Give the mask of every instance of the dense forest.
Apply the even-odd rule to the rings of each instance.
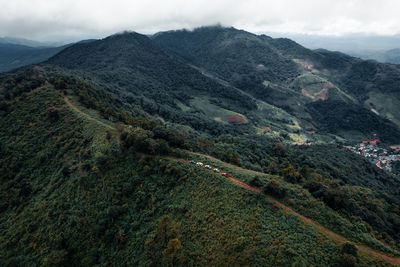
[[[400,122],[396,105],[388,105],[387,98],[393,99],[400,99],[399,91],[400,73],[396,67],[371,61],[365,61],[337,52],[333,52],[321,49],[313,51],[305,48],[291,40],[282,38],[274,39],[264,35],[257,35],[232,28],[225,28],[217,26],[200,28],[192,31],[185,30],[164,32],[154,35],[153,40],[167,47],[196,65],[211,71],[216,75],[257,98],[279,107],[300,119],[304,122],[304,127],[308,122],[317,125],[326,133],[332,133],[347,139],[352,139],[352,134],[356,138],[374,130],[383,129],[380,133],[388,143],[398,141],[398,128],[395,124]],[[365,109],[371,102],[377,110],[386,109],[386,114],[376,117]],[[354,106],[356,110],[347,118],[343,118]],[[322,81],[321,86],[317,88],[312,79]],[[343,122],[357,126],[350,130]],[[302,77],[303,83],[298,87],[298,77]],[[346,105],[346,111],[337,111]],[[383,96],[376,100],[376,94]],[[330,111],[329,117],[325,117],[328,110]],[[313,103],[321,99],[321,103]]]
[[[343,148],[344,141],[353,142],[352,130],[366,137],[376,132],[386,145],[400,141],[398,127],[387,119],[374,114],[360,104],[362,97],[338,87],[335,92],[340,98],[313,101],[295,88],[293,81],[305,71],[289,55],[315,60],[315,65],[337,70],[358,61],[340,54],[307,50],[286,39],[275,39],[226,28],[204,28],[193,32],[172,32],[171,46],[181,37],[180,47],[185,53],[163,46],[160,38],[169,33],[161,33],[151,38],[135,33],[123,33],[93,42],[73,45],[44,63],[0,75],[0,266],[45,266],[132,265],[136,266],[247,265],[383,266],[395,262],[400,253],[400,186],[399,167],[395,163],[393,174],[380,170],[363,157]],[[266,53],[262,63],[268,70],[255,74],[252,62],[262,51]],[[219,59],[212,63],[206,49],[216,49],[215,43],[225,44],[213,55]],[[219,169],[220,173],[188,163],[192,159]],[[291,144],[300,138],[309,138],[314,143]],[[290,95],[290,102],[279,102],[283,95]],[[390,84],[389,78],[380,76],[383,84]],[[191,46],[200,40],[197,48],[206,50],[200,52]],[[247,51],[250,55],[233,53],[238,50]],[[383,66],[379,70],[391,76]],[[229,65],[225,60],[230,58],[235,59]],[[203,62],[196,61],[201,54]],[[244,61],[240,67],[234,63]]]

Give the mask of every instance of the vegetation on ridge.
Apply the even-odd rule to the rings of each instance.
[[[385,256],[398,256],[400,248],[399,177],[379,170],[363,158],[344,149],[341,143],[324,143],[307,146],[291,146],[291,135],[317,129],[328,142],[340,138],[331,133],[346,127],[339,125],[334,129],[324,128],[324,119],[315,114],[298,118],[293,114],[325,105],[334,111],[334,101],[314,102],[300,97],[301,108],[293,112],[284,105],[287,111],[260,100],[254,92],[245,91],[231,80],[223,81],[189,65],[186,60],[144,36],[128,32],[91,43],[72,46],[44,64],[0,76],[0,265],[133,265],[148,266],[227,265],[244,264],[284,266],[297,265],[369,266],[386,264]],[[191,159],[217,167],[238,180],[257,187],[280,202],[275,202],[258,193],[243,189],[219,174],[187,162]],[[384,129],[388,134],[385,140],[398,140],[393,125],[379,117],[361,113],[362,117],[377,122],[368,128],[362,124],[358,130],[365,135]],[[225,37],[236,38],[234,47],[261,47],[270,38],[254,36],[248,43],[244,32],[235,37],[235,29],[219,29]],[[288,57],[284,58],[276,40],[270,50],[291,74],[279,73],[284,77],[303,73],[300,65]],[[290,84],[273,77],[273,70],[270,79],[261,81],[261,86],[285,91],[295,98],[299,92]],[[315,60],[337,59],[330,65],[341,65],[346,57],[303,51],[302,56],[315,56]],[[214,117],[241,116],[245,123],[231,123]],[[306,216],[322,228],[302,222],[300,215]],[[371,251],[380,251],[380,257],[365,252],[365,246]],[[284,40],[284,48],[294,45]],[[282,207],[289,207],[298,213],[289,212]],[[329,232],[343,237],[337,240]],[[362,97],[345,101],[360,101]]]

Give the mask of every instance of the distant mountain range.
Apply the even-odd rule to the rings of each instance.
[[[32,47],[23,45],[6,43],[0,43],[0,72],[4,72],[12,70],[20,67],[42,62],[64,49],[67,46],[57,47]]]
[[[290,34],[284,34],[272,33],[272,36],[281,36],[283,35],[294,40],[304,46],[311,49],[318,49],[322,48],[334,51],[338,51],[364,59],[370,59],[385,63],[400,64],[399,54],[400,44],[400,35],[388,36],[356,35],[358,34],[344,36],[328,36],[312,35]]]
[[[400,48],[395,48],[397,49],[393,49],[385,51],[367,51],[353,52],[352,55],[357,56],[364,59],[371,59],[376,60],[380,62],[396,64],[400,64]]]
[[[95,265],[140,266],[226,266],[244,265],[265,266],[386,266],[400,262],[400,177],[398,172],[387,173],[360,155],[345,149],[344,145],[379,138],[379,145],[394,153],[400,141],[400,69],[390,64],[367,61],[338,52],[308,49],[289,39],[271,37],[226,27],[204,27],[189,31],[185,30],[162,32],[149,36],[131,32],[116,34],[100,40],[91,40],[56,48],[42,57],[43,62],[0,74],[0,266],[91,266]],[[37,51],[43,48],[3,44],[21,57],[23,51]]]
[[[72,44],[61,45],[54,43],[50,43],[48,42],[44,43],[30,40],[26,39],[16,38],[0,38],[0,72],[5,72],[25,66],[42,62],[48,59],[56,54],[65,48]],[[80,42],[89,42],[93,40],[84,40]]]
[[[0,43],[3,44],[13,44],[25,46],[34,47],[53,47],[62,46],[63,44],[56,42],[42,42],[26,39],[22,38],[10,37],[0,37]]]

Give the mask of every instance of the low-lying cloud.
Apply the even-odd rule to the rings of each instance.
[[[228,1],[224,0],[182,0],[160,1],[150,0],[144,1],[118,0],[0,0],[0,36],[11,36],[38,39],[49,38],[53,36],[82,36],[99,37],[125,30],[132,30],[144,33],[153,33],[158,31],[185,28],[191,28],[219,23],[228,26],[233,26],[255,32],[274,32],[331,35],[340,35],[356,33],[387,35],[394,35],[400,32],[400,18],[397,13],[400,8],[400,1],[394,0],[306,0],[302,1],[288,0],[273,1],[265,0]]]

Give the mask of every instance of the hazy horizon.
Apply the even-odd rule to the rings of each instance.
[[[328,36],[366,35],[377,36],[392,36],[400,33],[400,21],[396,11],[400,9],[400,2],[393,0],[374,1],[348,0],[339,0],[334,2],[325,0],[310,0],[299,2],[285,0],[277,2],[256,0],[242,1],[217,1],[197,0],[191,1],[175,0],[162,2],[151,0],[145,2],[139,1],[116,0],[112,2],[103,0],[96,1],[60,0],[47,1],[43,0],[16,0],[12,1],[0,0],[2,5],[0,12],[0,36],[24,38],[40,41],[75,41],[83,39],[104,37],[114,33],[129,30],[147,34],[151,34],[160,31],[182,29],[191,29],[201,26],[219,24],[226,26],[231,26],[256,33],[269,32],[289,35],[294,34],[302,34]]]
[[[384,36],[375,34],[362,34],[358,33],[350,34],[346,34],[341,36],[329,35],[307,34],[276,32],[251,32],[255,34],[264,34],[276,38],[289,38],[310,49],[316,49],[320,48],[334,51],[338,51],[358,56],[362,56],[366,53],[379,51],[383,52],[393,49],[400,48],[400,35],[396,35],[392,36],[388,35]],[[11,39],[11,43],[21,44],[31,46],[59,46],[84,40],[91,39],[101,39],[113,34],[117,34],[126,31],[133,31],[142,34],[146,34],[150,35],[159,32],[147,33],[137,31],[130,29],[124,29],[126,30],[104,35],[98,35],[90,34],[72,37],[70,36],[53,36],[52,38],[44,39],[21,37],[0,36],[0,39]],[[219,25],[225,27],[233,27],[228,25],[213,24],[215,25],[203,25],[198,27],[214,26]],[[170,29],[173,30],[192,30],[195,28],[181,28],[179,29]],[[238,29],[249,31],[249,30],[238,27]]]

